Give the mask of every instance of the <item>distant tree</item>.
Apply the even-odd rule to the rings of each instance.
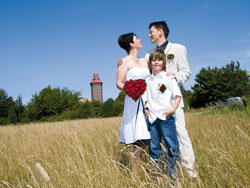
[[[125,98],[126,94],[126,92],[124,91],[120,91],[119,95],[118,96],[115,100],[116,102],[120,102],[124,103]]]
[[[225,83],[222,80],[222,73],[221,69],[216,68],[218,67],[212,68],[208,67],[207,69],[203,68],[202,67],[201,71],[197,74],[195,79],[196,83],[192,88],[194,92],[191,98],[190,105],[195,108],[200,107],[204,107],[206,104],[215,103],[216,101],[224,99],[226,97],[224,92],[223,89],[225,87]]]
[[[80,103],[80,92],[75,92],[71,91],[66,88],[61,89],[58,87],[53,89],[49,86],[45,88],[38,94],[33,95],[32,100],[28,103],[27,107],[29,118],[32,120],[38,120],[45,119],[48,117],[53,116],[57,116],[63,113],[64,111],[73,110],[79,107]]]
[[[22,103],[22,97],[19,95],[14,103],[14,106],[11,107],[8,114],[8,122],[11,124],[15,124],[22,121],[24,111],[24,107]]]
[[[6,117],[8,116],[8,112],[10,108],[14,106],[14,102],[12,97],[9,97],[5,90],[1,89],[0,90],[0,117]]]
[[[113,116],[121,116],[123,113],[123,107],[124,103],[115,101],[113,105]]]
[[[232,60],[231,63],[221,68],[216,68],[218,67],[212,68],[208,67],[207,69],[203,68],[201,70],[196,76],[195,80],[196,82],[192,89],[193,89],[193,93],[190,101],[190,105],[195,108],[202,107],[210,104],[214,104],[219,101],[224,101],[226,98],[246,95],[250,93],[250,84],[249,75],[246,70],[241,70],[239,62],[235,64]]]
[[[92,102],[87,102],[83,104],[82,105],[81,110],[82,108],[81,112],[82,110],[82,118],[88,118],[93,117],[94,112],[94,108],[92,104],[90,103]]]
[[[104,117],[108,117],[115,116],[114,107],[115,102],[114,101],[112,98],[107,99],[103,104],[102,109],[102,116]]]
[[[185,98],[191,95],[193,93],[189,90],[185,90],[182,84],[180,87],[180,88],[183,98]]]
[[[119,116],[119,115],[121,116],[123,114],[124,104],[126,94],[125,91],[121,91],[118,96],[115,100],[114,107],[113,106],[114,110],[114,114],[115,116]]]
[[[182,84],[180,87],[180,88],[182,95],[184,103],[184,107],[185,109],[189,109],[190,105],[191,95],[192,97],[192,92],[189,90],[185,90]]]
[[[223,80],[225,83],[225,92],[228,93],[228,97],[234,97],[239,96],[250,95],[250,76],[246,70],[241,70],[240,67],[240,63],[237,61],[235,64],[234,61],[232,61],[224,67],[222,67],[223,79]]]
[[[93,111],[91,115],[91,117],[100,117],[102,112],[101,113],[102,109],[102,105],[103,105],[101,102],[97,101],[93,100],[95,101],[91,101],[90,103],[92,107],[91,107]]]
[[[9,118],[8,120],[9,114],[12,110],[13,112],[15,107],[15,102],[14,102],[12,97],[9,97],[5,90],[1,89],[0,90],[0,125],[8,124],[9,122]]]

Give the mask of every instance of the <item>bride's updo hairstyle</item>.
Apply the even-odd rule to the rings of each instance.
[[[125,50],[127,50],[125,51],[129,54],[131,48],[130,43],[134,43],[133,38],[133,36],[137,36],[133,33],[127,33],[122,35],[118,38],[118,40],[119,46]]]
[[[163,66],[162,70],[165,71],[166,71],[166,56],[163,50],[159,49],[157,49],[153,50],[150,54],[149,59],[149,63],[148,65],[150,73],[152,74],[153,70],[152,65],[152,61],[158,60],[159,61],[163,61]]]

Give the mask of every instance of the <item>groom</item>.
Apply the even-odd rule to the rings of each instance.
[[[183,83],[188,80],[191,74],[188,63],[187,58],[187,54],[185,46],[169,42],[167,39],[169,33],[169,29],[165,21],[160,21],[158,22],[154,22],[149,25],[150,32],[149,35],[152,44],[155,44],[157,48],[161,49],[165,52],[166,56],[166,70],[168,75],[170,75],[177,80],[177,82],[179,85]],[[175,113],[175,119],[177,132],[179,143],[179,149],[181,154],[182,160],[182,164],[186,169],[190,177],[197,177],[197,172],[194,171],[194,163],[195,159],[191,141],[189,137],[187,132],[185,123],[184,110],[183,111],[184,106],[183,99]],[[149,61],[149,53],[144,57]]]

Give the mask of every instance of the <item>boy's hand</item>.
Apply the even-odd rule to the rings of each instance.
[[[175,112],[175,110],[173,109],[170,110],[163,113],[161,114],[163,115],[170,116],[174,114]]]
[[[150,115],[150,112],[149,111],[145,109],[145,115],[148,116]]]

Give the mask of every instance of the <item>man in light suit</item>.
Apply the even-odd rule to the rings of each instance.
[[[187,54],[185,46],[178,44],[170,43],[167,39],[169,33],[169,29],[165,21],[161,21],[159,22],[154,22],[149,25],[150,32],[149,35],[151,42],[164,51],[166,55],[166,68],[167,74],[177,80],[177,84],[182,84],[189,79],[191,74],[188,63],[187,58]],[[175,114],[176,120],[176,126],[178,137],[179,143],[179,147],[182,159],[181,163],[186,169],[190,177],[197,177],[197,172],[194,171],[194,162],[195,160],[194,153],[191,142],[186,129],[184,113],[183,109],[184,105],[183,100],[182,100]],[[149,57],[149,53],[145,57],[148,61]]]

